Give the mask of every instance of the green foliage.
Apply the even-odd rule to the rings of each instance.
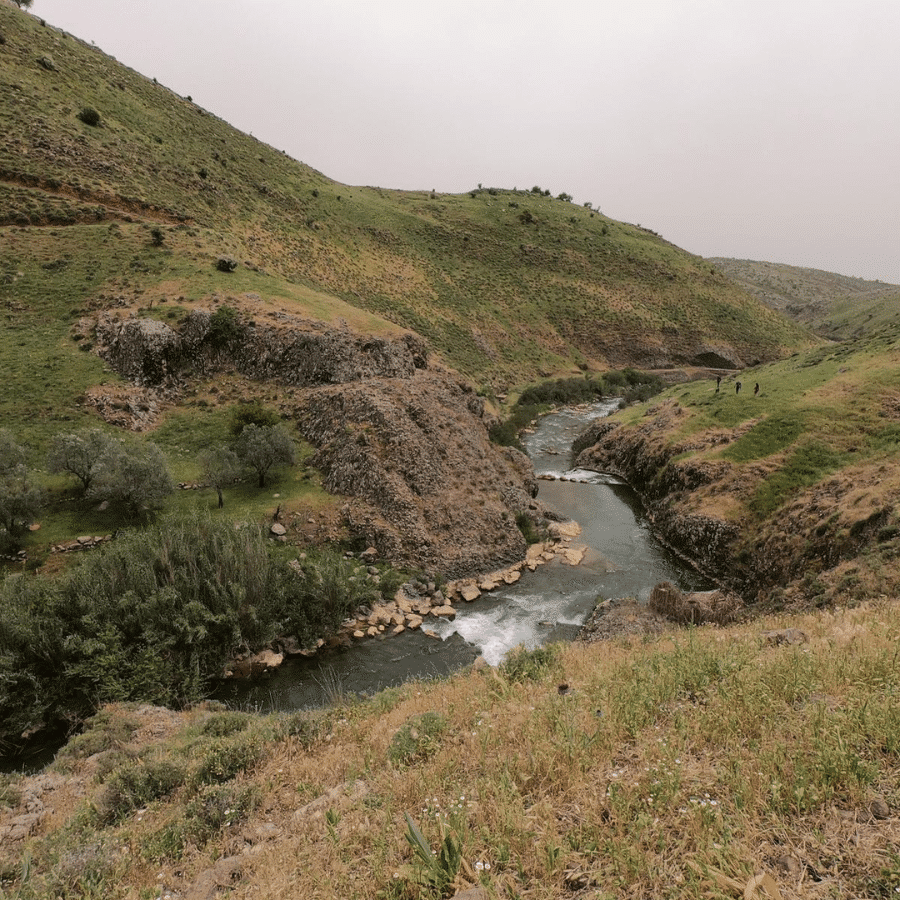
[[[43,498],[43,492],[33,480],[25,464],[25,452],[14,440],[8,431],[0,428],[0,547],[15,547],[29,524],[36,516]]]
[[[11,576],[0,584],[0,740],[12,740],[28,729],[64,720],[77,723],[106,701],[140,700],[174,706],[202,698],[233,652],[243,646],[260,647],[279,633],[295,634],[303,646],[334,631],[355,606],[376,599],[379,593],[360,568],[333,551],[314,554],[295,569],[285,564],[263,528],[213,520],[207,514],[172,518],[142,531],[126,534],[56,578]]]
[[[537,543],[542,538],[530,516],[526,512],[521,512],[516,515],[516,524],[525,540],[529,545]]]
[[[96,802],[96,818],[100,825],[112,825],[124,819],[138,809],[153,801],[168,795],[185,783],[187,773],[185,767],[176,764],[169,759],[137,763],[117,770],[105,784]]]
[[[219,348],[228,346],[243,337],[245,330],[240,320],[238,311],[232,307],[223,304],[210,317],[209,326],[205,340],[213,346]]]
[[[723,451],[722,456],[736,462],[743,462],[768,456],[790,446],[806,429],[803,413],[795,410],[790,412],[780,413],[765,418]]]
[[[407,828],[405,836],[413,851],[417,863],[417,867],[414,880],[440,898],[449,895],[462,863],[462,849],[461,842],[453,830],[447,830],[440,843],[437,854],[433,852],[428,842],[410,815],[405,813]]]
[[[531,649],[520,647],[510,652],[501,664],[499,668],[500,673],[509,681],[523,683],[527,681],[539,681],[559,665],[559,649],[555,644]]]
[[[259,426],[251,422],[245,425],[234,443],[234,451],[242,464],[256,473],[259,487],[264,488],[267,474],[274,466],[293,465],[296,461],[296,448],[293,438],[282,424]]]
[[[255,731],[243,731],[226,738],[222,738],[203,744],[198,748],[202,755],[192,777],[194,785],[221,784],[230,781],[243,772],[252,771],[264,757],[266,749],[266,743],[261,734]]]
[[[261,427],[272,427],[281,423],[281,417],[277,411],[265,406],[258,399],[250,402],[238,404],[231,408],[229,430],[235,436],[239,436],[247,425],[251,424]]]
[[[101,123],[101,117],[99,112],[92,107],[83,107],[77,115],[78,120],[91,127],[99,127]]]
[[[159,507],[164,499],[174,493],[174,484],[169,474],[163,454],[155,444],[149,441],[126,443],[119,441],[109,441],[91,470],[91,486],[86,496],[119,504],[131,515],[138,517]]]
[[[224,507],[223,487],[237,479],[241,471],[240,462],[235,452],[229,447],[221,446],[217,448],[208,449],[201,452],[198,459],[204,479],[217,490],[219,508]]]
[[[440,714],[435,712],[427,712],[409,719],[395,734],[388,749],[388,758],[396,765],[408,765],[429,760],[440,748],[441,740],[447,727],[446,719]]]
[[[54,436],[48,453],[47,466],[50,472],[71,474],[80,480],[84,494],[89,491],[97,472],[98,464],[110,448],[114,440],[99,429],[91,429],[77,433],[62,433]]]
[[[252,719],[250,714],[237,711],[226,711],[211,715],[202,725],[201,734],[216,737],[225,737],[246,730]]]

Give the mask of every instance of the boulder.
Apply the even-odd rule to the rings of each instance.
[[[460,595],[466,602],[471,602],[477,599],[481,595],[481,591],[476,584],[470,582],[461,585],[459,589]]]
[[[723,624],[732,621],[743,607],[743,603],[738,596],[721,590],[687,593],[683,592],[670,582],[661,582],[653,588],[649,601],[649,608],[680,624],[704,624],[708,623]]]

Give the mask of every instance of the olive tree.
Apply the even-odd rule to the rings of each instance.
[[[120,441],[111,441],[97,462],[88,497],[120,504],[135,516],[160,506],[163,500],[174,492],[174,484],[166,466],[164,456],[157,445],[148,441],[140,443],[126,444]]]
[[[216,489],[218,497],[218,505],[220,509],[224,506],[223,487],[237,479],[240,473],[241,467],[237,454],[231,449],[223,445],[214,449],[203,451],[199,456],[199,461],[205,481]]]
[[[258,484],[260,488],[265,486],[267,475],[272,468],[279,465],[293,465],[296,460],[296,450],[293,438],[282,424],[259,426],[253,423],[247,423],[234,443],[234,450],[241,463],[255,472],[258,477]]]
[[[37,515],[42,499],[42,490],[32,479],[26,466],[24,450],[18,445],[8,431],[0,429],[0,542],[7,545],[16,545],[28,525]]]
[[[53,473],[64,473],[73,475],[81,481],[83,493],[88,494],[95,476],[98,464],[113,440],[98,428],[79,433],[71,433],[56,435],[51,444],[47,462],[49,471]]]

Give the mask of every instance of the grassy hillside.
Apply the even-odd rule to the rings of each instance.
[[[570,898],[894,897],[900,881],[897,815],[900,798],[900,729],[894,674],[900,621],[896,604],[881,602],[852,610],[595,645],[575,644],[519,654],[501,668],[462,673],[446,681],[411,683],[358,704],[340,697],[323,712],[266,717],[198,708],[184,714],[120,703],[105,709],[40,778],[0,780],[0,881],[15,898],[124,898],[248,896],[436,900],[478,886],[467,898]],[[4,829],[18,822],[18,840]]]
[[[216,255],[224,253],[265,272],[228,281],[232,291],[249,289],[305,306],[308,286],[421,333],[452,365],[477,380],[496,384],[532,380],[541,372],[571,371],[577,363],[601,366],[615,345],[655,350],[669,342],[675,355],[686,338],[734,347],[749,358],[769,358],[806,339],[799,329],[761,307],[704,263],[646,230],[610,220],[600,213],[528,191],[480,190],[457,196],[346,187],[283,155],[83,43],[11,8],[0,8],[0,26],[5,36],[0,103],[0,180],[2,225],[33,243],[2,260],[7,279],[15,279],[24,250],[69,269],[70,303],[114,297],[138,304],[155,290],[192,302],[225,287],[210,269]],[[130,258],[111,257],[102,236],[111,221],[120,224],[122,239],[132,241]],[[163,252],[151,252],[149,227],[162,228]],[[78,117],[87,107],[99,112],[100,124],[92,127]],[[17,302],[20,283],[7,284],[6,299]],[[94,271],[70,271],[85,263]]]
[[[812,269],[758,261],[721,258],[710,258],[710,262],[731,279],[767,305],[784,312],[823,335],[835,339],[857,337],[895,321],[900,304],[900,286]]]
[[[662,460],[670,459],[669,473],[658,472],[659,484],[679,484],[682,472],[692,489],[678,496],[678,510],[734,524],[739,535],[720,568],[747,590],[748,599],[807,604],[851,603],[882,595],[895,596],[900,584],[898,499],[900,479],[896,463],[900,440],[900,324],[893,324],[868,337],[797,354],[788,359],[747,370],[723,382],[720,393],[710,381],[680,385],[650,410],[628,410],[617,415],[631,428],[643,432],[651,445],[663,448]],[[735,393],[736,377],[743,381],[741,393]]]

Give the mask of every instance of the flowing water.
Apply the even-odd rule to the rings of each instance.
[[[228,682],[217,697],[235,706],[272,710],[302,709],[325,704],[343,695],[372,693],[408,680],[445,675],[471,663],[480,655],[495,666],[511,648],[521,645],[535,647],[548,642],[573,639],[599,598],[635,596],[645,601],[655,583],[666,579],[689,591],[710,586],[665,549],[651,534],[636,493],[614,476],[571,468],[571,443],[594,418],[607,415],[618,406],[615,400],[567,409],[545,415],[524,441],[537,474],[551,476],[556,480],[540,480],[539,498],[548,506],[581,524],[583,533],[572,542],[588,547],[584,562],[576,568],[558,560],[524,574],[518,583],[469,603],[458,603],[455,620],[427,619],[426,624],[438,637],[410,630],[399,635],[361,641],[347,648],[304,659],[289,660],[265,682]]]

